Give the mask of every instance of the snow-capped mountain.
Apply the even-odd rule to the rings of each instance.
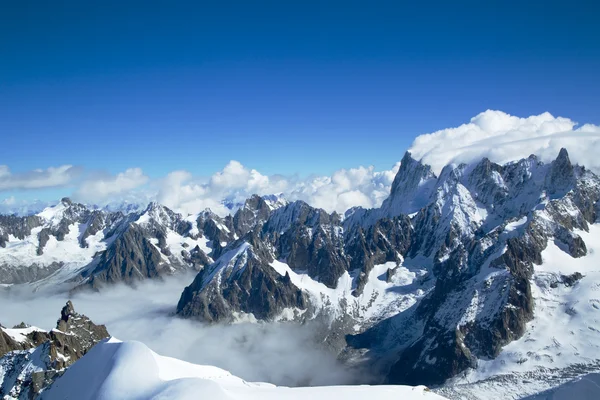
[[[288,204],[284,198],[278,195],[260,197],[255,195],[249,199],[232,215],[222,218],[207,209],[197,214],[183,216],[154,201],[141,209],[137,204],[125,203],[118,206],[101,208],[75,203],[68,198],[33,215],[22,216],[12,215],[0,215],[0,285],[29,284],[35,287],[56,287],[59,283],[68,289],[87,287],[97,288],[106,284],[121,282],[131,284],[138,280],[158,277],[188,269],[199,270],[219,256],[222,248],[264,220],[271,211]]]
[[[425,165],[406,154],[394,182],[390,196],[379,209],[352,209],[344,218],[312,207],[302,202],[294,202],[273,210],[262,209],[255,202],[239,236],[225,247],[212,264],[201,270],[194,281],[183,293],[178,305],[178,315],[212,321],[232,320],[245,316],[265,320],[302,320],[320,318],[328,323],[328,337],[347,360],[367,360],[383,372],[388,383],[436,385],[500,357],[504,347],[527,335],[529,322],[536,318],[536,285],[544,265],[544,251],[555,246],[571,261],[591,256],[592,245],[586,235],[594,230],[599,213],[600,179],[586,168],[572,164],[564,148],[553,163],[545,164],[533,156],[502,166],[485,159],[473,164],[449,165],[437,176]],[[543,279],[555,281],[549,291],[572,290],[586,280],[584,271],[553,272]],[[600,351],[589,359],[600,357]]]
[[[118,282],[132,283],[140,279],[157,277],[184,269],[198,269],[212,262],[213,243],[217,249],[229,239],[228,229],[221,218],[209,212],[184,217],[157,203],[151,203],[143,210],[125,214],[120,211],[114,212],[89,208],[65,198],[61,202],[34,215],[22,217],[12,216],[0,216],[0,283],[6,285],[27,283],[37,287],[49,287],[65,283],[68,288],[84,285],[96,288],[104,284]]]
[[[455,385],[463,393],[471,393],[477,398],[480,388],[500,388],[497,374],[504,374],[505,382],[544,379],[539,371],[551,365],[556,376],[577,376],[600,368],[600,351],[592,344],[597,342],[600,329],[594,326],[598,300],[593,296],[597,270],[594,262],[599,240],[597,234],[600,211],[600,179],[585,167],[572,164],[565,148],[552,163],[544,164],[534,156],[500,166],[486,159],[472,164],[447,165],[439,175],[406,152],[392,186],[390,195],[378,209],[353,208],[343,216],[315,208],[301,201],[288,202],[277,196],[251,196],[233,214],[221,219],[208,209],[196,215],[183,216],[152,202],[144,210],[128,213],[93,210],[65,199],[60,204],[28,217],[0,216],[0,284],[64,285],[68,288],[98,288],[114,282],[130,283],[190,269],[198,271],[196,278],[183,292],[177,306],[178,315],[214,323],[242,319],[270,321],[316,321],[323,324],[323,339],[345,362],[367,364],[383,382],[399,384]],[[529,389],[513,384],[522,393],[532,393],[551,386],[540,384]],[[563,350],[564,342],[579,341],[573,353]]]

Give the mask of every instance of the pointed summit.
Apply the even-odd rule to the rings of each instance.
[[[271,208],[261,196],[254,194],[244,202],[244,206],[239,209],[235,214],[233,218],[233,224],[236,232],[239,236],[243,236],[245,234],[257,224],[266,221],[271,212]]]
[[[384,202],[382,206],[385,215],[390,217],[401,214],[406,214],[418,211],[429,198],[435,182],[436,176],[433,172],[430,166],[416,160],[412,157],[411,153],[407,151],[402,158],[400,167],[396,175],[392,184],[390,196]]]
[[[561,148],[557,158],[551,165],[545,180],[548,194],[553,195],[564,195],[572,188],[575,182],[575,173],[574,168],[569,158],[568,152],[565,148]]]
[[[561,148],[557,157],[556,162],[562,165],[568,166],[569,168],[573,168],[566,148]]]
[[[407,189],[406,185],[412,185],[419,182],[420,180],[424,180],[436,177],[429,165],[426,165],[414,159],[409,151],[406,151],[401,161],[400,167],[392,184],[391,193],[393,194],[402,189]]]

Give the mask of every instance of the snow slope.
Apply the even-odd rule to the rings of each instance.
[[[426,274],[426,270],[417,266],[410,260],[406,263],[409,267],[403,264],[398,265],[394,262],[389,262],[377,265],[370,271],[368,280],[361,294],[357,298],[351,294],[354,288],[352,276],[346,271],[339,280],[337,286],[333,289],[311,278],[308,274],[295,272],[285,263],[275,260],[270,264],[281,276],[288,274],[293,284],[307,293],[311,299],[311,303],[318,310],[325,311],[335,319],[344,315],[351,315],[360,323],[354,327],[358,331],[364,323],[368,325],[396,314],[409,308],[420,298],[424,296],[425,290],[414,287],[419,286],[419,279]],[[393,270],[388,281],[387,276],[388,270]],[[425,286],[426,291],[429,286]]]
[[[209,398],[213,400],[260,400],[328,399],[362,400],[366,398],[411,400],[416,399],[432,400],[444,398],[429,391],[425,387],[391,386],[338,386],[295,388],[279,387],[265,383],[255,383],[247,382],[219,368],[192,364],[156,354],[140,342],[122,342],[112,338],[98,344],[84,357],[72,366],[40,398],[44,400],[95,399],[99,400],[120,399],[124,400],[157,399],[190,399]]]

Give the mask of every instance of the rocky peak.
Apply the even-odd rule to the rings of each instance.
[[[231,246],[229,251],[225,252],[220,259],[199,273],[191,285],[184,289],[176,310],[180,316],[198,318],[208,322],[231,321],[237,313],[251,314],[262,321],[274,318],[286,309],[305,309],[308,304],[306,295],[292,283],[289,274],[281,275],[270,265],[274,261],[266,243],[261,243],[257,236],[250,233],[245,238],[238,241]]]
[[[233,218],[233,222],[235,231],[239,236],[243,236],[245,234],[258,224],[267,220],[271,212],[271,208],[267,202],[263,198],[255,194],[245,201],[244,206],[237,210]]]
[[[408,151],[402,159],[401,164],[392,184],[390,195],[384,202],[382,206],[383,216],[390,217],[402,214],[409,214],[417,211],[427,203],[432,192],[436,177],[429,165],[426,165],[414,159]]]
[[[409,151],[406,151],[401,161],[400,167],[392,184],[391,191],[393,193],[398,191],[403,184],[411,183],[415,180],[412,178],[423,179],[435,178],[435,175],[429,165],[424,164],[420,161],[414,159]]]
[[[554,197],[558,196],[560,197],[572,189],[575,183],[575,170],[569,158],[568,151],[562,147],[556,160],[552,162],[545,181],[548,194]]]
[[[504,181],[503,175],[504,169],[498,164],[491,162],[487,157],[476,165],[468,176],[466,184],[471,188],[476,199],[486,205],[495,206],[504,203],[509,194],[508,189]]]
[[[76,315],[73,304],[70,299],[62,309],[61,312],[61,317],[57,322],[57,329],[63,332],[67,332],[69,320],[71,317]]]
[[[199,214],[196,223],[200,234],[212,241],[213,247],[213,252],[212,256],[219,254],[222,247],[221,243],[232,241],[234,237],[233,219],[229,216],[223,219],[208,209]]]
[[[140,216],[141,222],[148,222],[147,220],[161,224],[166,225],[170,223],[172,218],[174,214],[171,210],[162,205],[154,201],[150,202],[146,208]]]
[[[274,210],[289,204],[289,201],[284,197],[283,193],[278,193],[280,194],[274,194],[266,195],[262,196],[262,197],[272,210]]]
[[[68,301],[61,311],[61,316],[57,322],[57,328],[48,332],[27,326],[23,324],[10,330],[0,329],[0,372],[0,396],[9,395],[13,398],[26,399],[35,399],[42,390],[52,384],[54,380],[61,376],[65,369],[83,356],[96,344],[109,336],[104,325],[97,325],[84,315],[77,314],[71,301]],[[20,338],[15,340],[11,335]]]

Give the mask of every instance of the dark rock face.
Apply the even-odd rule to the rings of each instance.
[[[559,284],[561,284],[567,287],[571,287],[576,285],[583,277],[583,275],[579,272],[575,272],[575,273],[568,275],[561,275],[559,280],[556,281],[551,283],[550,286],[552,288],[557,288]]]
[[[0,366],[4,371],[4,376],[0,380],[0,396],[6,395],[21,399],[34,399],[57,378],[63,373],[65,368],[72,364],[84,355],[96,344],[109,336],[104,325],[96,325],[84,315],[75,312],[73,304],[69,301],[63,308],[55,330],[48,332],[35,330],[26,333],[26,340],[19,342],[14,340],[2,330],[0,330]],[[31,362],[35,363],[36,369],[27,368]],[[20,329],[27,329],[27,325],[14,327]]]
[[[16,350],[23,350],[23,346],[18,342],[14,340],[7,334],[2,330],[0,330],[0,357],[4,356],[8,352]]]
[[[61,311],[61,317],[57,322],[56,329],[50,332],[51,347],[50,352],[51,356],[56,355],[55,365],[56,369],[63,369],[84,355],[92,347],[101,340],[109,337],[109,334],[104,325],[97,325],[84,315],[79,314],[75,312],[72,302],[68,301]],[[65,357],[59,357],[60,353]]]
[[[306,309],[308,303],[305,294],[291,283],[289,275],[282,276],[269,265],[273,260],[270,250],[255,234],[250,234],[233,244],[228,252],[224,253],[220,260],[199,273],[192,284],[184,290],[177,307],[178,314],[185,317],[195,317],[210,322],[230,320],[233,314],[239,312],[250,314],[259,319],[268,320],[276,316],[286,308]],[[215,275],[220,278],[214,280]]]
[[[339,218],[336,214],[330,215],[323,210],[313,208],[303,202],[295,202],[277,210],[262,228],[263,235],[272,241],[277,251],[279,258],[286,259],[288,264],[293,270],[306,271],[310,277],[319,281],[331,288],[335,288],[340,277],[348,268],[348,260],[343,251],[343,237]]]
[[[248,199],[247,199],[243,207],[236,212],[233,218],[233,226],[236,233],[240,237],[244,235],[257,225],[262,223],[267,220],[271,212],[271,210],[269,206],[263,198],[257,195],[254,195]]]
[[[97,288],[107,283],[114,283],[123,281],[127,283],[132,283],[139,280],[159,276],[161,270],[165,265],[162,260],[161,254],[144,235],[141,229],[135,225],[131,225],[124,234],[119,237],[108,250],[101,255],[98,264],[92,272],[88,283],[92,288]]]
[[[50,238],[50,230],[47,228],[43,228],[38,234],[38,239],[39,243],[36,251],[37,255],[41,255],[43,254],[43,250]]]
[[[566,194],[573,186],[575,182],[575,171],[573,166],[570,161],[567,150],[563,148],[560,151],[556,160],[552,162],[550,170],[546,178],[546,186],[548,189],[548,193],[553,196],[560,196]]]
[[[373,225],[365,229],[358,225],[345,234],[346,239],[345,250],[350,259],[350,270],[356,270],[360,271],[357,279],[357,286],[352,295],[357,296],[361,294],[367,281],[368,274],[373,269],[374,265],[389,262],[400,262],[400,256],[405,256],[410,247],[414,230],[408,217],[403,215],[391,219],[385,218],[380,219]]]

